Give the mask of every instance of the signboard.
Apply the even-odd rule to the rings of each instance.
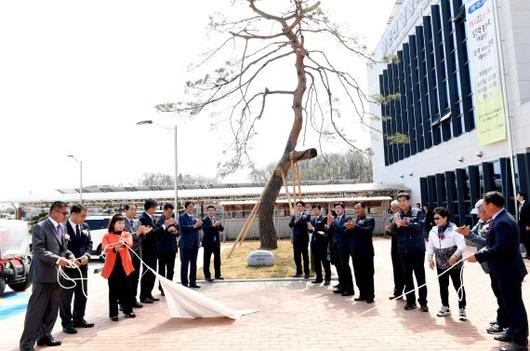
[[[474,111],[477,123],[478,140],[480,145],[490,144],[506,139],[506,126],[505,109],[501,84],[500,65],[498,53],[498,44],[495,21],[494,0],[467,0],[465,5],[466,13],[466,26],[468,54],[470,63],[470,72],[473,96]]]

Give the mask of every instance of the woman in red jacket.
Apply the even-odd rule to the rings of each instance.
[[[118,298],[123,308],[126,318],[134,318],[136,316],[132,310],[132,303],[128,289],[128,277],[134,270],[130,254],[128,248],[132,246],[132,235],[124,231],[125,225],[125,219],[122,215],[116,214],[112,218],[109,224],[108,232],[102,239],[102,244],[106,255],[102,275],[104,278],[108,279],[109,291],[109,316],[112,321],[118,321]]]

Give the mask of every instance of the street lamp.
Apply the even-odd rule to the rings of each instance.
[[[74,155],[70,154],[66,156],[76,161],[79,165],[80,171],[80,201],[81,205],[83,201],[82,182],[82,172],[83,174],[82,167],[82,160],[78,160]]]
[[[178,208],[179,210],[178,201],[178,158],[177,127],[176,123],[173,128],[163,126],[157,123],[152,120],[143,120],[136,123],[136,125],[156,125],[164,129],[169,130],[173,129],[174,133],[174,168],[175,166],[174,173],[175,171],[174,178],[174,183],[175,193],[174,197],[175,205],[175,209],[178,217]]]

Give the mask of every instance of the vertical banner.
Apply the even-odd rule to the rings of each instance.
[[[495,22],[494,0],[466,0],[466,25],[468,56],[470,63],[470,73],[472,86],[474,110],[477,123],[478,139],[480,145],[490,144],[506,139],[506,126],[505,109],[503,97],[498,50],[497,30]]]

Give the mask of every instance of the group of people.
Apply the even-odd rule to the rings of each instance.
[[[511,342],[500,350],[527,350],[528,322],[521,291],[521,284],[527,272],[519,248],[520,242],[525,243],[524,235],[530,230],[530,204],[526,204],[526,195],[519,192],[519,224],[504,208],[504,198],[499,192],[488,192],[476,205],[472,212],[478,216],[478,222],[472,229],[468,226],[458,226],[451,222],[451,216],[447,208],[438,207],[431,211],[421,206],[412,207],[409,193],[399,193],[389,209],[392,215],[384,230],[391,238],[391,258],[393,270],[394,290],[389,300],[405,299],[404,310],[417,309],[416,296],[417,289],[420,312],[428,312],[425,260],[427,254],[427,264],[437,274],[442,305],[436,316],[446,317],[452,314],[449,304],[449,284],[451,280],[458,297],[458,319],[466,322],[466,294],[463,282],[463,262],[480,262],[484,271],[490,275],[492,289],[498,304],[497,317],[487,328],[488,333],[497,334],[494,340]],[[346,296],[355,295],[350,260],[359,294],[355,301],[374,302],[374,251],[372,236],[375,224],[374,219],[366,214],[366,206],[361,202],[354,204],[355,217],[345,215],[344,203],[337,203],[327,216],[322,215],[320,206],[312,206],[311,215],[307,214],[304,202],[298,201],[289,225],[292,229],[293,254],[296,267],[295,277],[310,277],[308,246],[310,247],[316,278],[312,283],[323,283],[329,285],[331,277],[330,263],[336,267],[339,283],[332,292]],[[476,246],[479,250],[473,255],[463,258],[467,245]]]
[[[355,295],[353,277],[359,290],[359,296],[354,300],[374,303],[374,249],[372,239],[375,222],[374,218],[366,215],[366,205],[361,202],[355,204],[354,209],[356,217],[354,218],[345,214],[345,207],[343,203],[338,203],[334,205],[333,213],[329,212],[325,218],[321,213],[321,207],[317,205],[313,206],[311,216],[305,213],[305,205],[304,201],[297,201],[296,210],[290,221],[289,225],[293,230],[293,250],[296,269],[295,278],[303,275],[307,280],[310,276],[308,248],[309,240],[309,233],[312,233],[310,243],[312,258],[317,278],[311,282],[315,284],[324,282],[324,285],[330,285],[331,273],[330,263],[335,266],[338,276],[339,283],[335,286],[333,292],[345,296],[351,296]],[[353,276],[349,265],[351,256],[353,267]],[[324,268],[324,277],[321,275]]]
[[[214,255],[214,277],[221,281],[220,234],[224,229],[221,221],[215,217],[216,209],[213,205],[207,208],[207,215],[202,219],[196,216],[194,202],[185,202],[185,212],[178,217],[174,212],[174,205],[164,204],[162,215],[158,219],[155,215],[159,205],[155,200],[149,199],[144,202],[144,211],[138,218],[135,204],[125,204],[123,214],[115,214],[109,221],[108,232],[102,237],[102,251],[106,255],[101,275],[108,280],[109,293],[108,297],[109,317],[112,321],[119,321],[119,309],[127,319],[137,317],[133,309],[161,300],[152,294],[156,280],[155,271],[169,280],[173,280],[176,255],[180,247],[181,273],[181,282],[183,286],[196,289],[201,287],[196,283],[197,257],[201,242],[204,250],[203,261],[204,276],[207,281],[213,281],[210,271],[210,259]],[[64,333],[77,334],[79,328],[92,328],[94,324],[84,319],[88,293],[88,264],[93,244],[89,229],[86,223],[87,210],[84,206],[76,204],[69,209],[66,203],[57,200],[51,205],[48,218],[34,226],[32,230],[33,258],[30,271],[33,283],[33,291],[28,303],[20,346],[20,350],[34,350],[35,341],[40,346],[60,346],[62,341],[54,339],[51,333],[59,313]],[[164,295],[163,287],[159,286],[160,293]],[[200,230],[204,233],[201,241]],[[142,261],[147,266],[142,268]],[[138,285],[140,290],[138,301]]]

